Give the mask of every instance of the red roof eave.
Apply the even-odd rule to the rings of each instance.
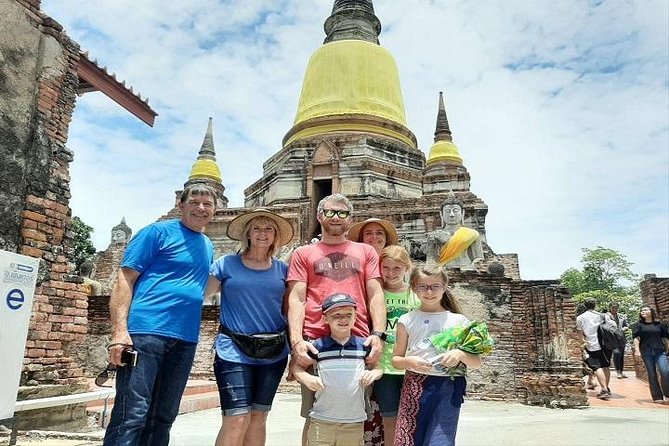
[[[153,127],[155,119],[158,114],[149,106],[148,101],[135,94],[104,69],[99,67],[95,62],[90,61],[86,53],[80,53],[80,58],[77,70],[80,85],[77,92],[81,94],[92,91],[100,91],[148,125]]]

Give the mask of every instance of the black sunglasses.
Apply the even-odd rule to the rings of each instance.
[[[344,219],[348,218],[350,214],[350,211],[346,210],[340,210],[324,209],[323,211],[323,215],[327,218],[333,218],[336,214],[339,218]]]
[[[99,387],[112,387],[110,386],[104,386],[104,383],[111,377],[115,375],[117,369],[116,365],[109,363],[106,368],[99,373],[95,380],[95,385]]]

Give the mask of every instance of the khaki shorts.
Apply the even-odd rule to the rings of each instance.
[[[333,423],[312,419],[311,418],[307,434],[307,446],[364,446],[363,438],[364,428],[362,422],[354,423]]]

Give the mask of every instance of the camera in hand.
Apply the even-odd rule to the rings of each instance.
[[[123,350],[121,354],[121,361],[124,365],[128,366],[133,367],[137,365],[138,357],[138,352],[135,350],[129,349],[131,350]]]

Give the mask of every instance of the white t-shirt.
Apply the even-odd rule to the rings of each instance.
[[[368,351],[364,344],[366,338],[351,336],[346,344],[342,345],[329,336],[314,340],[313,344],[319,351],[315,368],[317,374],[322,380],[325,388],[315,393],[315,400],[309,417],[319,420],[334,423],[358,423],[367,420],[364,388],[360,382],[361,376],[366,369],[365,361]]]
[[[406,356],[417,356],[429,361],[433,360],[439,353],[429,340],[430,336],[456,326],[465,326],[470,322],[464,315],[448,311],[436,312],[424,312],[420,310],[413,310],[401,316],[398,321],[406,328],[408,335],[408,340]],[[433,370],[426,374],[437,376],[449,376],[453,373],[447,373],[438,368],[433,368]],[[413,370],[418,373],[424,373]]]
[[[576,318],[576,328],[584,333],[586,341],[586,347],[588,351],[597,351],[602,350],[598,340],[597,329],[598,325],[602,322],[603,318],[602,314],[593,310],[588,310]]]

